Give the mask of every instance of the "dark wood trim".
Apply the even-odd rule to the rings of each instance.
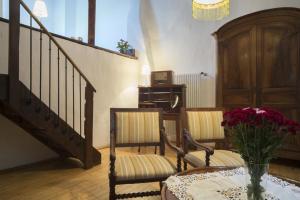
[[[149,87],[150,86],[140,86],[137,88],[147,88],[145,89],[150,88],[167,88],[171,87],[178,88],[183,88],[181,87],[186,88],[186,85],[184,84],[163,84],[161,85],[157,85]]]
[[[145,183],[155,182],[167,180],[166,179],[169,177],[165,176],[167,177],[155,178],[146,179],[144,178],[140,178],[129,180],[116,180],[116,185],[127,184]]]
[[[160,145],[160,141],[159,143],[141,143],[143,144],[137,143],[132,143],[120,144],[116,144],[115,147],[141,147],[154,146],[158,146]]]
[[[96,0],[89,0],[88,3],[88,44],[93,45],[95,45],[95,31],[96,15]]]
[[[84,130],[86,143],[85,144],[85,159],[84,164],[86,169],[87,169],[91,168],[94,164],[93,159],[93,103],[94,93],[91,85],[89,84],[87,84],[85,91],[85,102],[86,100],[85,107],[85,119]]]
[[[15,109],[19,109],[20,106],[19,101],[19,90],[18,92],[19,86],[19,52],[20,30],[20,0],[11,0],[9,4],[9,15],[10,19],[9,24],[9,57],[8,64],[9,86],[9,102],[11,106]]]
[[[8,90],[9,86],[9,80],[7,75],[5,74],[0,74],[0,100],[8,100],[8,96],[9,92]]]
[[[257,19],[268,17],[277,16],[275,17],[284,16],[299,16],[299,14],[300,8],[290,7],[282,7],[278,8],[275,8],[263,10],[245,15],[237,18],[225,24],[216,31],[213,35],[218,35],[222,34],[226,31],[230,31],[232,27],[237,25],[238,24],[243,24],[246,26],[247,23],[252,23],[254,18],[259,18]]]
[[[132,56],[120,53],[120,52],[115,51],[101,47],[95,46],[96,45],[91,45],[87,43],[74,39],[64,36],[49,32],[54,36],[54,37],[65,40],[79,44],[85,46],[89,47],[109,53],[124,57],[131,59],[137,60],[139,58],[135,56]],[[40,32],[41,32],[41,30],[33,27],[31,28],[31,27],[27,25],[21,24],[21,27],[31,29],[35,31]],[[1,21],[5,23],[9,23],[9,20],[0,17],[0,21]]]
[[[222,107],[213,107],[211,108],[184,108],[185,111],[220,111],[224,112],[226,110]]]

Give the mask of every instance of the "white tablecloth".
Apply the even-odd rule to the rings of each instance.
[[[249,179],[249,175],[245,173],[244,168],[237,168],[237,169],[215,172],[211,173],[197,174],[182,176],[172,176],[167,179],[166,182],[168,188],[178,199],[183,200],[211,200],[209,199],[218,200],[242,200],[247,199],[247,191],[246,187]],[[280,179],[270,175],[264,175],[262,178],[262,185],[266,190],[263,194],[265,200],[300,200],[300,188],[294,185],[284,181]]]

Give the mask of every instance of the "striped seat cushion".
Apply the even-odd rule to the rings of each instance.
[[[177,172],[176,171],[175,167],[164,157],[159,155],[154,155],[151,154],[147,155],[135,155],[121,156],[117,157],[115,164],[115,168],[116,178],[118,180],[133,180],[138,179],[159,178],[166,178],[171,175],[172,175]]]
[[[210,157],[210,166],[217,167],[215,166],[235,167],[244,166],[244,162],[240,155],[240,154],[231,151],[223,150],[215,150],[213,155],[211,156]],[[187,160],[188,160],[193,163],[196,167],[201,167],[205,166],[205,158],[206,152],[204,151],[193,151],[195,152],[190,152],[187,154],[186,154],[184,158]]]
[[[194,140],[199,140],[220,139],[224,139],[224,129],[221,125],[221,124],[223,120],[223,112],[221,111],[187,111],[187,116],[188,128],[190,133]]]

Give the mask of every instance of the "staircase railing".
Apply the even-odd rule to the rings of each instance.
[[[30,17],[29,42],[29,69],[27,70],[29,74],[29,86],[30,93],[27,99],[27,103],[30,104],[33,91],[33,79],[38,85],[38,91],[36,91],[38,97],[41,103],[47,100],[42,98],[42,92],[45,93],[42,89],[45,85],[43,78],[43,70],[45,70],[43,55],[43,41],[45,37],[48,43],[48,62],[47,66],[49,71],[48,76],[48,92],[47,97],[49,113],[46,119],[48,120],[52,117],[57,117],[57,123],[59,123],[59,119],[63,119],[68,125],[68,119],[71,112],[72,116],[72,122],[70,123],[75,133],[75,118],[79,118],[79,128],[78,133],[85,138],[85,154],[84,152],[85,158],[84,163],[86,168],[90,168],[93,164],[93,149],[92,145],[93,137],[93,96],[96,91],[94,87],[71,58],[57,41],[35,15],[31,11],[25,3],[21,0],[10,0],[9,39],[9,82],[10,86],[9,91],[9,102],[14,109],[18,110],[21,106],[19,89],[20,81],[19,73],[20,69],[19,59],[20,39],[20,8],[23,7]],[[39,38],[39,53],[33,51],[33,21],[40,27]],[[39,55],[39,72],[37,77],[33,70],[33,55]],[[57,116],[52,116],[50,115],[53,110],[53,98],[57,93],[56,112]],[[82,88],[85,84],[84,92],[85,92],[84,116],[82,116],[82,92]],[[77,85],[79,91],[76,92],[79,96],[78,98],[75,97],[75,74],[78,74]],[[57,61],[53,63],[53,59],[52,57],[53,51],[57,51]],[[72,111],[68,110],[68,101],[71,99],[72,105]],[[75,98],[77,102],[76,106],[79,106],[79,113],[76,114],[75,109]],[[54,70],[57,70],[56,79],[53,78],[54,67],[58,67]],[[62,112],[61,105],[64,104],[64,116],[62,116]],[[54,80],[58,82],[54,85],[58,88],[52,88]],[[63,89],[60,82],[64,82]],[[84,122],[84,130],[82,127],[82,122]],[[67,80],[70,75],[72,80]],[[64,92],[64,97],[60,94]],[[52,93],[56,90],[55,94]]]

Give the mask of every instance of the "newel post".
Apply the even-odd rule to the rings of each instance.
[[[9,3],[9,54],[8,65],[9,87],[9,102],[12,107],[13,105],[13,108],[18,109],[20,104],[19,93],[19,52],[20,30],[20,0],[10,0]]]
[[[86,169],[90,168],[94,165],[93,160],[93,104],[94,90],[90,83],[87,83],[85,91],[85,119],[84,130],[86,142],[85,145],[85,159],[84,164]]]

